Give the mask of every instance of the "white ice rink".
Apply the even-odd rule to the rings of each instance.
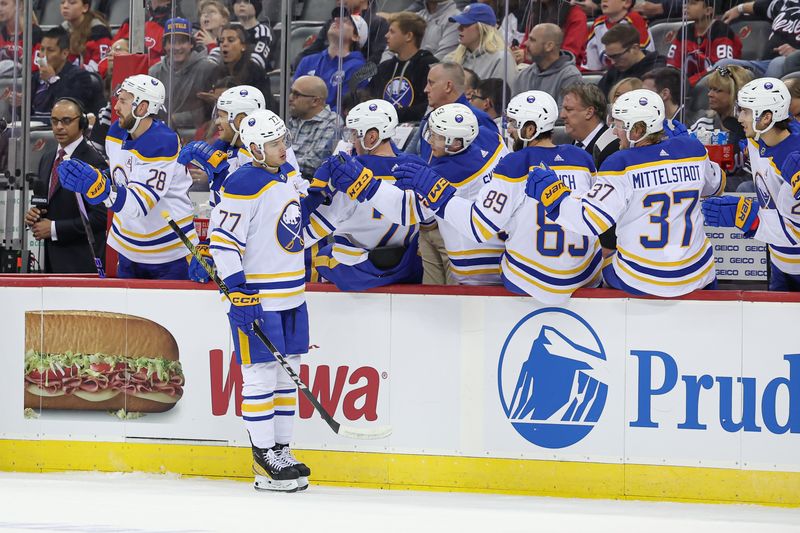
[[[358,532],[458,533],[469,532],[606,533],[686,533],[690,532],[763,533],[800,532],[800,510],[751,506],[712,505],[564,499],[453,493],[388,491],[312,486],[306,493],[290,494],[256,493],[249,484],[240,482],[139,474],[108,474],[90,473],[34,474],[0,473],[0,532],[69,532],[94,533],[299,532],[305,533]]]

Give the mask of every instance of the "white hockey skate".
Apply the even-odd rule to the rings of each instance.
[[[253,446],[253,459],[254,457],[253,470],[255,476],[254,489],[264,491],[295,492],[300,489],[298,478],[300,477],[298,471],[290,464],[276,453],[276,448],[261,449]]]
[[[288,444],[276,444],[275,448],[278,456],[280,458],[289,464],[298,471],[299,476],[297,480],[300,491],[307,489],[309,484],[308,481],[311,471],[309,467],[303,463],[299,461],[294,457]]]

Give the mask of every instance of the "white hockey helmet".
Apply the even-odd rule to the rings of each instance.
[[[162,108],[165,102],[166,94],[165,87],[161,81],[148,75],[141,74],[127,77],[119,87],[118,91],[124,91],[133,95],[132,110],[133,115],[136,120],[132,131],[138,127],[140,121],[148,116],[157,115]],[[146,112],[141,116],[136,116],[136,109],[141,102],[148,102],[148,106]]]
[[[234,136],[230,144],[235,145],[240,133],[234,125],[235,118],[241,114],[247,115],[262,109],[266,109],[266,103],[262,92],[258,89],[252,86],[246,85],[240,85],[228,89],[223,92],[218,99],[216,105],[216,109],[224,111],[228,114],[227,120],[234,132]]]
[[[477,137],[479,132],[479,124],[477,118],[470,108],[460,103],[454,103],[441,106],[434,110],[429,116],[425,133],[426,141],[430,142],[430,132],[445,137],[445,151],[452,155],[459,153],[467,149]],[[461,139],[463,147],[454,153],[448,149],[454,141]]]
[[[247,115],[242,121],[240,125],[239,132],[244,147],[250,151],[250,144],[256,144],[262,153],[263,158],[259,159],[255,153],[252,153],[254,160],[262,164],[266,164],[265,144],[286,137],[286,144],[287,150],[290,145],[290,140],[286,126],[282,119],[271,111],[264,109]]]
[[[612,118],[621,120],[628,140],[633,147],[640,139],[635,141],[630,138],[631,129],[639,122],[645,123],[645,132],[644,136],[663,131],[665,115],[664,103],[661,97],[654,92],[646,89],[638,89],[622,94],[612,106]]]
[[[513,97],[508,104],[506,110],[507,117],[515,122],[519,139],[524,142],[530,142],[543,133],[552,131],[559,116],[558,105],[552,96],[546,92],[531,90],[519,94]],[[529,122],[533,122],[536,127],[536,131],[532,138],[522,137],[522,131]]]
[[[758,138],[762,134],[770,130],[776,122],[788,119],[791,100],[791,96],[784,82],[776,78],[763,77],[752,81],[746,84],[738,91],[737,102],[737,107],[752,110],[753,128]],[[772,112],[772,122],[763,130],[757,129],[757,123],[765,111]]]
[[[343,132],[343,139],[348,142],[352,142],[353,136],[357,137],[365,150],[370,151],[377,147],[380,142],[393,137],[399,121],[395,107],[386,100],[374,99],[359,104],[352,108],[346,116],[346,126]],[[363,146],[363,140],[370,129],[376,129],[380,140],[372,147]]]

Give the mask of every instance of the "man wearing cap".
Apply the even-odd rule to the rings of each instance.
[[[446,56],[455,50],[459,43],[458,30],[458,23],[452,22],[451,18],[459,14],[459,10],[454,1],[450,0],[441,1],[437,0],[429,0],[424,3],[425,7],[417,13],[427,22],[425,34],[420,47],[429,51],[441,62]]]
[[[389,25],[386,19],[377,15],[372,0],[339,0],[338,4],[344,4],[344,17],[351,14],[360,16],[368,24],[368,36],[361,46],[361,52],[366,59],[376,64],[381,63],[381,57],[386,47],[386,35]],[[297,64],[304,57],[324,51],[329,45],[328,31],[334,20],[340,16],[340,10],[338,6],[333,10],[331,18],[320,30],[315,41],[298,55],[293,64]]]
[[[257,63],[268,72],[273,69],[273,60],[274,50],[272,47],[273,36],[272,31],[268,25],[259,22],[258,18],[262,10],[263,4],[262,0],[233,0],[233,11],[238,21],[246,31],[247,37],[247,44],[252,48],[251,59]]]
[[[197,97],[197,93],[202,91],[210,84],[210,77],[215,65],[206,59],[205,54],[194,50],[194,39],[191,31],[192,27],[190,22],[183,18],[173,18],[166,21],[163,42],[165,55],[162,61],[149,69],[149,75],[159,80],[165,85],[167,98],[165,107],[169,114],[172,128],[177,129],[196,128],[206,120],[203,102]]]
[[[367,41],[369,30],[366,22],[361,16],[348,14],[342,19],[336,16],[328,29],[328,47],[321,52],[305,57],[301,60],[295,73],[294,80],[306,75],[322,78],[325,82],[328,89],[328,94],[326,102],[332,110],[336,111],[337,93],[340,86],[342,96],[348,92],[351,78],[356,71],[365,64],[365,58],[359,50],[363,48]],[[358,87],[365,87],[368,80],[366,79],[358,83]],[[340,56],[342,60],[342,73],[338,69]],[[334,14],[338,16],[338,11],[334,10]]]

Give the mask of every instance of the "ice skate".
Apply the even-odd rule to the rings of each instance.
[[[304,490],[308,488],[308,477],[310,476],[311,472],[310,468],[302,462],[300,462],[294,457],[288,444],[276,444],[276,450],[278,457],[282,459],[296,469],[299,475],[298,480],[299,490]]]
[[[288,462],[277,454],[275,448],[263,449],[253,446],[253,459],[254,457],[253,470],[255,477],[254,488],[257,490],[287,492],[295,492],[300,489],[298,479],[300,477],[298,471]]]

